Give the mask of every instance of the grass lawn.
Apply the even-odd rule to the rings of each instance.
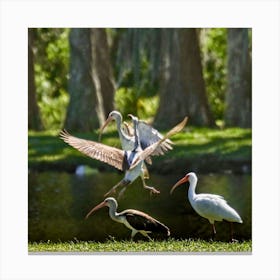
[[[251,156],[252,134],[251,129],[233,128],[220,129],[196,128],[187,126],[184,130],[171,138],[174,143],[174,149],[164,156],[158,157],[153,157],[153,165],[148,167],[151,172],[155,171],[161,173],[166,173],[174,171],[181,172],[185,172],[185,166],[194,170],[198,167],[201,172],[219,172],[230,169],[234,172],[243,172],[244,167],[250,173],[251,165]],[[87,165],[100,170],[115,170],[106,164],[85,156],[78,151],[64,143],[58,136],[58,131],[34,132],[30,131],[28,134],[28,160],[29,168],[40,171],[49,170],[63,170],[73,172],[77,165]],[[120,142],[116,130],[110,127],[107,132],[102,137],[102,143],[112,146],[120,147]],[[74,133],[70,131],[74,135],[83,138],[98,141],[98,133]],[[181,166],[182,170],[177,169]]]
[[[123,241],[109,240],[103,243],[99,242],[85,241],[56,242],[33,242],[28,244],[29,252],[88,252],[92,253],[103,252],[149,252],[153,253],[160,252],[232,252],[243,252],[252,253],[252,241],[246,241],[231,243],[214,241],[194,240],[191,239],[183,240],[168,239],[163,241],[137,241],[139,242]]]

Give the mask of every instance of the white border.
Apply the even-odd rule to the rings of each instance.
[[[280,279],[279,264],[279,224],[280,220],[279,215],[279,105],[279,1],[140,1],[25,1],[21,1],[1,1],[1,83],[0,116],[1,126],[1,177],[0,209],[1,225],[0,246],[1,250],[0,261],[0,279],[154,279]],[[174,255],[114,256],[70,255],[44,256],[28,255],[27,247],[27,34],[27,27],[113,27],[253,27],[253,255]]]

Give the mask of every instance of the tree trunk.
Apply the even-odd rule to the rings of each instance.
[[[92,75],[94,82],[96,91],[98,96],[100,95],[103,100],[103,110],[106,118],[110,112],[114,109],[114,102],[115,84],[113,76],[113,72],[110,59],[110,52],[108,43],[107,39],[106,30],[103,28],[98,28],[96,29],[91,29],[91,37],[92,59],[93,67],[92,71]]]
[[[69,84],[70,100],[65,125],[66,128],[72,131],[90,131],[99,127],[103,124],[108,114],[113,108],[114,86],[110,61],[109,51],[106,34],[104,29],[75,28],[70,31],[70,79]]]
[[[38,106],[36,94],[35,80],[34,69],[34,55],[33,51],[34,43],[34,31],[31,27],[28,30],[28,129],[39,131],[43,129],[43,127]]]
[[[249,50],[249,45],[248,28],[230,28],[228,31],[228,88],[226,96],[226,105],[225,118],[227,126],[251,127],[252,121],[252,117],[251,113],[252,107],[251,78],[251,60]]]
[[[213,125],[214,123],[212,115],[210,111],[206,95],[205,86],[202,74],[202,69],[199,46],[196,29],[162,29],[162,63],[160,87],[160,102],[158,111],[156,117],[155,122],[158,127],[167,128],[182,120],[185,116],[189,116],[189,123],[193,125]]]

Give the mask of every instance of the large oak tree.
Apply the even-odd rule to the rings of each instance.
[[[205,86],[202,74],[202,69],[197,30],[192,28],[185,29],[179,29],[162,29],[161,40],[161,63],[160,94],[160,102],[158,111],[156,117],[155,122],[158,127],[169,127],[180,121],[186,116],[190,117],[189,122],[193,125],[213,125],[214,123],[212,115],[210,111],[205,89]]]
[[[70,100],[65,123],[65,128],[77,131],[89,131],[98,127],[103,124],[108,114],[113,108],[114,92],[115,90],[113,76],[110,61],[109,49],[105,29],[75,28],[70,31],[70,77],[69,86]]]

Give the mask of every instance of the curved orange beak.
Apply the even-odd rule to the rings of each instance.
[[[189,177],[187,174],[186,176],[181,179],[174,185],[170,191],[170,194],[172,194],[175,189],[175,188],[184,183],[188,181]]]
[[[96,206],[86,215],[85,219],[86,219],[94,212],[103,207],[107,206],[107,202],[105,201],[102,202]]]
[[[101,128],[100,128],[98,141],[100,142],[101,141],[101,137],[102,133],[105,128],[110,122],[114,120],[113,118],[109,116]]]

